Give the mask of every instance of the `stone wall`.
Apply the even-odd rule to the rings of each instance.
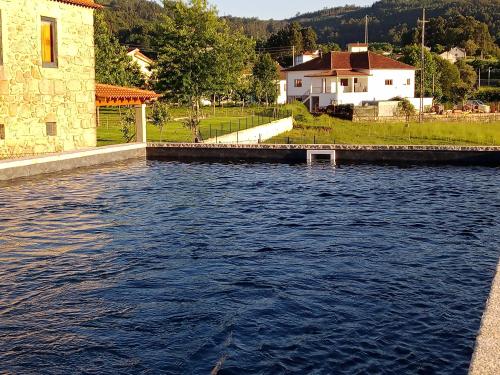
[[[72,150],[96,146],[95,87],[95,73],[93,27],[93,9],[71,5],[52,0],[0,0],[1,28],[3,52],[3,66],[0,65],[0,123],[5,125],[5,140],[0,140],[0,156],[10,156],[22,154],[39,154]],[[58,68],[43,68],[41,58],[41,17],[55,18],[57,22],[57,34]],[[46,122],[57,122],[57,136],[46,136]]]

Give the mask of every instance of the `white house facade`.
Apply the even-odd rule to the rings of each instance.
[[[384,56],[367,51],[367,47],[357,44],[349,46],[349,52],[331,52],[300,65],[287,69],[287,101],[302,100],[313,111],[334,104],[347,104],[360,105],[365,102],[384,101],[397,97],[413,99],[415,95],[415,68]]]
[[[279,73],[279,80],[277,84],[277,89],[278,95],[277,100],[277,104],[282,105],[286,104],[287,100],[287,88],[286,73],[284,69],[284,68],[278,65]]]
[[[151,68],[153,63],[153,60],[152,60],[143,54],[140,50],[136,48],[129,51],[128,54],[132,59],[133,62],[139,66],[140,70],[143,75],[145,79],[150,79],[152,75],[152,72]]]
[[[457,47],[455,47],[447,51],[443,52],[440,56],[441,57],[446,60],[447,60],[453,64],[457,62],[459,60],[464,59],[468,56],[465,50]]]

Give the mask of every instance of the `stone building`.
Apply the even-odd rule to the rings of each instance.
[[[101,7],[92,0],[0,0],[0,156],[12,156],[22,154],[38,154],[72,150],[96,146],[95,71],[93,29],[93,13],[95,9]]]

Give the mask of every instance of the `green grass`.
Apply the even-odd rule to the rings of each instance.
[[[243,109],[236,107],[222,108],[216,107],[215,117],[211,108],[204,107],[204,114],[207,118],[203,119],[200,124],[200,131],[204,139],[218,135],[225,134],[272,121],[271,117],[264,117],[252,116],[263,110],[263,108],[253,107]],[[100,125],[97,129],[97,140],[98,146],[103,146],[124,143],[125,141],[120,130],[120,110],[117,108],[103,108],[100,112]],[[180,120],[167,123],[163,130],[162,134],[160,134],[160,129],[148,123],[147,128],[147,137],[149,142],[171,142],[175,143],[188,142],[193,142],[193,137],[192,133]],[[188,115],[188,108],[171,108],[171,117],[179,119]]]
[[[354,122],[337,119],[324,115],[319,117],[315,117],[308,113],[306,108],[299,103],[287,106],[294,111],[295,125],[293,130],[272,139],[266,143],[325,144],[352,144],[375,145],[483,145],[500,146],[500,120],[486,123],[461,121],[445,122],[431,121],[422,123],[412,123],[407,126],[403,123]]]

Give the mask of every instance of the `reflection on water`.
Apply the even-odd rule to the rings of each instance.
[[[499,255],[500,170],[483,168],[436,168],[350,167],[333,170],[328,166],[186,164],[151,162],[135,162],[98,169],[0,184],[0,373],[209,373],[220,359],[225,359],[219,374],[340,373],[466,373],[479,323]]]

